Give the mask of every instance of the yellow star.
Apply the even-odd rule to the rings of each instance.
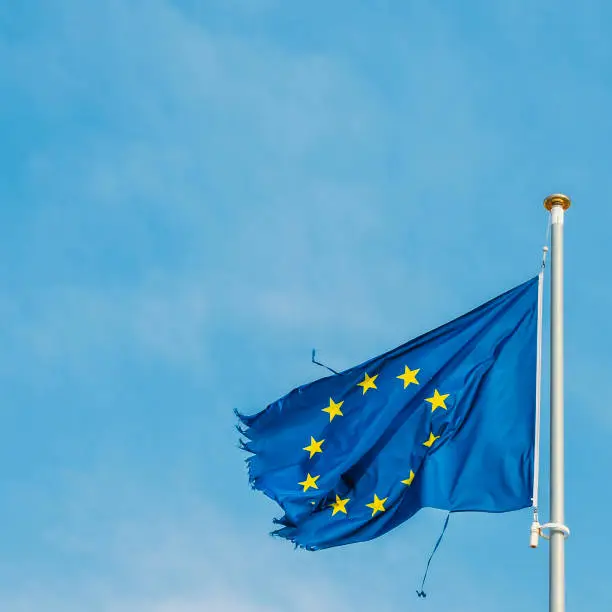
[[[365,374],[364,380],[357,385],[363,387],[363,394],[364,396],[368,389],[377,389],[375,381],[378,375],[371,377],[366,373]]]
[[[374,501],[370,504],[366,504],[367,507],[372,508],[372,517],[378,512],[385,512],[384,504],[388,498],[381,499],[380,500],[376,494],[374,496]]]
[[[416,380],[416,375],[419,373],[420,369],[412,370],[409,369],[406,365],[404,373],[396,377],[397,378],[403,380],[404,384],[404,390],[409,386],[409,384],[413,383],[418,385],[419,383],[417,379]]]
[[[329,413],[330,421],[331,422],[335,416],[344,416],[340,409],[344,402],[342,401],[338,403],[334,402],[332,398],[330,398],[330,403],[328,407],[322,409],[322,411]]]
[[[305,481],[299,482],[298,484],[303,486],[303,492],[305,492],[310,488],[318,489],[316,482],[320,477],[319,475],[313,477],[308,473]]]
[[[336,513],[341,512],[347,515],[346,504],[350,501],[349,497],[343,500],[336,494],[336,501],[329,506],[333,509],[332,516],[336,516]]]
[[[407,485],[405,486],[410,486],[412,483],[414,479],[415,475],[413,471],[411,470],[408,478],[404,480],[401,481],[401,483]]]
[[[440,438],[440,436],[436,436],[431,432],[428,440],[424,442],[423,441],[423,445],[430,448],[434,443],[436,440]]]
[[[445,405],[445,401],[449,396],[450,394],[441,395],[437,389],[434,390],[434,396],[425,400],[426,401],[432,403],[432,412],[433,412],[440,407],[447,410],[447,406]]]
[[[316,453],[322,453],[321,445],[326,440],[316,441],[311,435],[311,444],[303,448],[303,450],[308,451],[310,454],[309,458],[311,459]]]

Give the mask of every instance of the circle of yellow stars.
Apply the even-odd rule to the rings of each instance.
[[[450,395],[449,393],[443,394],[436,388],[432,397],[424,399],[431,405],[431,413],[439,409],[448,410],[446,402]],[[403,389],[407,389],[411,384],[420,385],[417,376],[421,369],[411,369],[404,364],[404,372],[395,377],[403,382]],[[328,405],[321,410],[328,414],[330,424],[337,417],[343,417],[342,407],[345,401],[336,401],[330,397]],[[364,379],[356,384],[362,389],[362,396],[371,390],[377,390],[376,380],[380,374],[371,375],[364,371]],[[328,506],[332,509],[332,517],[340,513],[345,515],[349,514],[346,507],[351,498],[342,499],[337,493],[335,501]],[[325,439],[317,440],[311,435],[309,444],[302,449],[309,453],[309,460],[319,453],[323,453],[323,446]],[[373,501],[365,506],[373,510],[371,516],[375,517],[378,513],[386,512],[385,504],[389,497],[379,498],[375,492]],[[298,483],[303,488],[303,492],[313,489],[318,490],[317,482],[321,476],[307,473],[305,480]],[[430,449],[440,437],[431,431],[429,437],[421,444]],[[415,477],[415,472],[411,469],[407,478],[399,482],[406,486],[411,486]]]

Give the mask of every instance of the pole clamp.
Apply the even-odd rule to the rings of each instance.
[[[549,540],[553,532],[558,532],[563,534],[566,540],[570,534],[570,529],[565,525],[560,523],[550,522],[542,525],[541,526],[537,520],[532,523],[530,533],[530,548],[537,548],[539,537]],[[544,533],[547,529],[549,533]]]
[[[550,522],[539,526],[539,535],[545,539],[550,539],[550,535],[554,532],[559,532],[563,534],[565,539],[569,538],[570,533],[570,529],[565,525],[560,523]],[[544,530],[549,530],[550,533],[548,535],[544,533]]]

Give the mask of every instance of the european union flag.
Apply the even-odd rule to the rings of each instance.
[[[372,539],[396,527],[425,506],[452,511],[507,512],[532,505],[538,281],[537,276],[455,320],[363,364],[295,389],[254,416],[239,415],[247,441],[242,446],[253,455],[247,459],[251,485],[277,501],[284,512],[277,534],[307,549],[314,550]]]

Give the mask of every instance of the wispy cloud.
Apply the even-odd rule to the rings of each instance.
[[[24,544],[5,547],[6,567],[20,577],[0,589],[0,608],[10,610],[187,612],[204,609],[242,612],[333,611],[372,608],[404,609],[417,572],[430,549],[439,521],[420,516],[408,530],[355,550],[308,556],[261,537],[275,511],[248,491],[232,430],[231,407],[256,407],[317,373],[307,361],[313,344],[334,367],[347,367],[440,323],[536,271],[544,226],[538,189],[558,173],[544,166],[557,125],[574,126],[576,97],[551,105],[538,84],[556,80],[542,56],[537,70],[529,70],[547,13],[485,8],[495,45],[480,40],[489,30],[460,11],[426,5],[372,10],[357,6],[294,7],[285,15],[282,2],[111,1],[95,4],[63,0],[50,9],[0,8],[0,78],[4,93],[0,158],[9,176],[1,185],[0,296],[0,373],[6,388],[20,391],[4,399],[5,506],[0,513],[19,538],[39,538],[33,560],[13,560]],[[514,592],[544,571],[517,549],[514,535],[523,528],[522,518],[496,517],[486,534],[476,523],[461,523],[432,576],[445,610],[524,609],[541,595]],[[573,336],[593,366],[576,365],[577,376],[595,387],[604,370],[600,337]],[[570,174],[590,178],[591,166],[567,148],[556,159]],[[610,301],[603,288],[569,295],[567,300]],[[595,92],[600,109],[607,97],[583,79],[567,89]],[[514,568],[511,578],[482,564],[492,558]],[[520,78],[507,72],[521,48]],[[581,122],[581,144],[588,133],[607,134]],[[66,463],[78,476],[66,486]],[[594,234],[605,244],[605,223]],[[605,39],[598,36],[598,53],[605,53]]]
[[[57,565],[48,576],[33,577],[20,583],[15,590],[5,587],[0,595],[0,605],[6,610],[64,612],[87,609],[93,612],[156,611],[226,610],[230,612],[283,612],[287,610],[305,612],[317,604],[320,609],[347,611],[352,608],[344,602],[333,578],[311,563],[311,556],[277,548],[279,543],[268,538],[254,537],[230,515],[225,516],[222,505],[200,503],[193,499],[187,503],[174,504],[171,512],[148,504],[152,501],[146,490],[135,490],[132,482],[123,482],[122,489],[109,489],[103,472],[64,480],[61,504],[67,520],[53,526],[45,534],[46,546],[53,548]],[[100,509],[113,500],[117,501],[117,509],[112,515]],[[60,568],[76,564],[80,566],[68,575]],[[285,565],[278,563],[278,550],[284,550]],[[91,515],[98,517],[94,526]]]
[[[207,368],[207,297],[192,283],[185,285],[179,279],[159,277],[146,282],[144,286],[109,289],[79,286],[56,287],[47,291],[32,292],[27,299],[11,301],[5,297],[4,318],[9,323],[6,341],[42,365],[62,363],[81,372],[94,367],[100,360],[119,355],[138,359],[146,355],[148,360],[160,360],[169,365],[200,369]]]

